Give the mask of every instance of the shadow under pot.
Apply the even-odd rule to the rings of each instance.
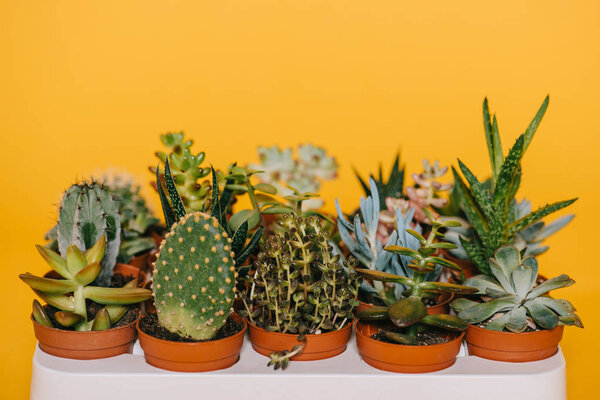
[[[438,299],[438,304],[430,306],[427,306],[427,310],[428,314],[432,315],[441,314],[448,314],[450,309],[449,304],[454,298],[454,293],[448,292],[442,292]],[[356,309],[356,314],[363,310],[374,306],[373,304],[365,303],[361,301],[359,305]]]
[[[35,337],[39,342],[40,349],[47,353],[58,357],[82,360],[86,360],[106,358],[132,352],[134,343],[136,338],[136,331],[135,326],[140,317],[140,311],[136,308],[130,308],[130,312],[136,312],[137,315],[133,321],[124,325],[98,331],[74,331],[47,327],[36,322],[31,315],[31,319],[33,323]]]
[[[237,314],[231,314],[229,317],[242,327],[234,334],[221,339],[202,341],[174,341],[157,338],[144,331],[142,325],[145,318],[156,318],[155,314],[151,314],[138,321],[137,328],[141,347],[144,351],[146,362],[155,367],[167,370],[181,372],[203,372],[227,368],[235,364],[238,360],[247,327],[246,321]]]
[[[459,352],[464,333],[446,333],[446,342],[441,344],[419,345],[403,345],[384,342],[371,337],[378,332],[381,327],[381,323],[366,323],[359,320],[355,325],[355,331],[358,349],[362,359],[368,364],[378,369],[392,372],[411,373],[423,373],[441,370],[453,365]]]
[[[497,361],[512,362],[525,362],[536,361],[548,358],[557,353],[559,343],[562,338],[564,326],[558,326],[551,330],[543,330],[531,332],[518,333],[494,331],[471,325],[469,325],[466,335],[469,354],[488,359]]]
[[[338,355],[344,352],[351,335],[351,328],[354,322],[350,321],[344,328],[335,331],[319,334],[309,334],[305,335],[306,341],[302,352],[291,357],[289,361],[306,361],[327,359]],[[250,339],[254,350],[260,354],[268,357],[272,353],[286,350],[290,350],[296,345],[301,344],[298,340],[298,334],[292,334],[267,331],[249,322],[248,321]]]

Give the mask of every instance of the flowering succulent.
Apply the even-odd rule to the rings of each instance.
[[[491,122],[486,98],[484,102],[484,125],[492,169],[492,177],[490,183],[480,182],[472,172],[459,160],[459,164],[464,180],[453,167],[453,171],[458,199],[472,227],[468,237],[460,237],[460,242],[466,253],[482,273],[491,275],[488,259],[494,255],[495,251],[504,245],[513,243],[515,235],[530,227],[548,215],[568,206],[578,199],[572,199],[546,205],[535,211],[521,215],[515,212],[516,203],[515,196],[519,188],[521,179],[521,164],[522,158],[531,141],[546,110],[549,101],[547,97],[525,132],[518,138],[506,157],[503,156],[496,118]]]
[[[199,181],[209,175],[211,169],[201,166],[205,160],[205,152],[193,154],[190,149],[194,140],[185,140],[183,132],[180,133],[167,133],[160,136],[161,142],[170,151],[167,153],[159,151],[155,153],[163,166],[168,159],[170,164],[171,172],[174,181],[178,192],[184,205],[191,211],[200,211],[203,207],[211,188],[209,181]],[[151,172],[156,173],[158,169],[150,167]],[[164,177],[161,176],[160,183],[164,185]],[[155,187],[158,191],[158,182]]]
[[[535,286],[538,276],[538,264],[536,259],[531,256],[523,258],[520,251],[513,246],[505,246],[496,250],[495,257],[488,260],[493,276],[479,275],[467,280],[464,284],[478,289],[477,295],[481,295],[481,301],[475,301],[464,298],[455,299],[450,305],[458,312],[459,317],[469,323],[483,323],[486,329],[501,331],[505,329],[512,332],[524,332],[527,328],[534,329],[552,329],[559,325],[572,325],[583,327],[580,319],[575,313],[575,309],[568,300],[549,298],[548,291],[573,285],[574,281],[564,274]]]
[[[410,186],[406,187],[406,193],[407,199],[405,205],[400,207],[406,208],[411,207],[415,208],[415,220],[429,224],[429,220],[425,214],[424,210],[428,208],[434,208],[438,209],[447,205],[448,201],[447,199],[439,196],[439,192],[448,191],[454,186],[451,184],[444,184],[437,181],[437,179],[443,177],[448,170],[448,167],[441,168],[437,159],[432,165],[424,158],[423,163],[424,171],[418,174],[411,174],[416,184],[414,187]]]
[[[329,243],[327,231],[323,228],[321,219],[317,216],[302,218],[292,213],[280,215],[280,223],[285,230],[284,236],[273,235],[268,238],[254,265],[254,271],[246,279],[250,287],[249,294],[242,293],[241,297],[245,305],[245,313],[251,322],[268,331],[298,334],[314,334],[342,329],[354,319],[353,308],[359,304],[357,297],[361,279],[354,271],[354,260],[350,259],[343,266],[338,255],[333,255],[333,246]],[[289,352],[273,354],[270,362],[277,367],[285,367],[289,358],[302,350],[303,345]]]
[[[389,282],[401,285],[406,288],[406,296],[385,307],[370,307],[360,312],[358,316],[361,320],[372,321],[382,321],[389,320],[398,328],[402,328],[401,333],[396,330],[388,330],[384,331],[386,338],[399,344],[412,345],[417,344],[417,334],[430,327],[452,331],[463,331],[467,329],[467,324],[459,318],[447,314],[429,315],[423,299],[442,292],[448,292],[462,294],[475,293],[477,289],[466,286],[427,280],[426,276],[435,271],[438,266],[448,267],[460,271],[460,267],[453,263],[440,257],[433,255],[437,249],[452,247],[450,243],[435,241],[442,236],[438,229],[448,226],[448,222],[440,222],[428,211],[428,216],[433,224],[427,239],[415,231],[408,229],[408,233],[419,241],[420,246],[417,250],[397,245],[386,246],[385,251],[410,258],[407,266],[412,272],[412,277],[393,274],[386,272],[368,269],[355,269],[363,278],[379,282]]]
[[[29,273],[19,275],[20,279],[30,286],[39,297],[50,305],[60,310],[54,314],[54,319],[63,327],[71,327],[78,331],[102,330],[108,329],[126,314],[127,309],[126,305],[135,304],[150,298],[151,291],[137,287],[137,280],[130,281],[124,288],[113,288],[90,286],[102,270],[101,261],[105,255],[106,238],[103,234],[96,243],[83,253],[75,244],[68,247],[64,259],[57,253],[47,248],[37,245],[37,249],[45,260],[63,279],[54,279],[35,276]],[[38,301],[33,302],[33,317],[39,323],[48,327],[54,327],[50,319]],[[88,320],[86,303],[88,299],[105,306],[98,312],[93,320]]]
[[[303,193],[319,192],[321,181],[333,180],[337,175],[338,165],[334,157],[328,156],[323,148],[309,144],[297,146],[297,159],[294,159],[293,150],[289,148],[281,150],[278,146],[258,148],[260,164],[251,164],[248,168],[262,172],[256,174],[262,182],[270,184],[276,187],[278,192],[284,196],[293,195],[295,191]],[[312,199],[304,203],[305,209],[313,209],[321,207],[323,203],[320,199]]]

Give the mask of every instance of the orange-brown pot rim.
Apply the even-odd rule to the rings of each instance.
[[[170,344],[185,347],[190,347],[202,345],[217,344],[223,344],[228,342],[237,340],[240,336],[244,335],[248,327],[246,320],[236,313],[231,313],[230,316],[232,316],[239,321],[243,322],[243,329],[233,335],[221,339],[204,341],[194,342],[183,342],[173,341],[157,338],[144,332],[139,325],[141,318],[138,319],[136,323],[136,327],[139,337],[152,342],[162,344]]]
[[[409,348],[417,348],[421,346],[413,345],[407,345],[388,343],[374,339],[366,335],[359,331],[358,326],[361,323],[359,319],[354,325],[354,331],[356,335],[361,337],[361,339],[370,342],[377,344],[386,348],[392,349]],[[458,341],[462,341],[464,337],[466,332],[462,331],[459,335],[453,332],[449,332],[450,335],[455,335],[455,338],[446,342],[442,343],[423,346],[421,347],[428,348],[440,348],[453,345]]]
[[[285,337],[295,337],[299,335],[298,333],[284,333],[267,331],[264,329],[259,327],[252,323],[246,318],[244,319],[251,328],[269,335]],[[345,332],[353,326],[357,320],[356,318],[348,322],[348,324],[344,328],[337,330],[329,332],[317,334],[308,334],[305,336],[317,337],[321,337],[332,336],[341,332]]]
[[[125,325],[113,328],[106,329],[98,331],[75,331],[60,329],[61,328],[50,327],[40,324],[34,319],[33,314],[30,314],[30,318],[34,325],[44,330],[53,331],[57,333],[61,333],[83,335],[89,335],[100,334],[110,332],[117,332],[121,330],[127,329],[132,327],[132,325],[137,325],[142,316],[141,312],[138,308],[138,315],[136,319],[130,323]]]
[[[523,332],[519,333],[502,331],[497,331],[484,328],[471,324],[469,324],[469,328],[477,332],[487,333],[495,335],[512,336],[521,336],[519,337],[528,336],[533,336],[537,334],[542,334],[548,332],[552,332],[565,327],[562,325],[558,325],[552,329],[547,329],[539,330],[531,332]]]

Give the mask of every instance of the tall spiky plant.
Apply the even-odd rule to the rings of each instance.
[[[379,195],[379,207],[382,211],[386,209],[386,198],[390,197],[391,198],[398,199],[403,197],[403,190],[405,171],[405,167],[400,162],[400,154],[397,152],[387,180],[385,180],[383,176],[382,165],[379,163],[377,179],[371,173],[368,179],[363,179],[358,171],[354,168],[354,172],[367,197],[373,195],[368,182],[371,178],[375,182]]]
[[[484,127],[492,170],[491,183],[480,182],[467,166],[459,159],[458,164],[464,178],[453,167],[457,197],[473,228],[473,233],[469,238],[460,237],[460,241],[469,258],[476,264],[481,273],[491,275],[488,259],[493,256],[497,249],[512,242],[514,235],[542,219],[546,216],[570,205],[577,199],[572,199],[548,204],[517,219],[514,210],[516,203],[515,197],[520,185],[522,172],[521,161],[546,111],[549,101],[547,96],[542,105],[524,133],[520,135],[506,156],[503,156],[496,116],[490,117],[487,99],[483,103]]]

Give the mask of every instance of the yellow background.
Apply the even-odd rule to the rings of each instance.
[[[101,167],[120,166],[137,175],[146,188],[150,177],[146,166],[156,162],[152,153],[159,148],[158,133],[182,129],[196,140],[195,149],[207,151],[208,160],[220,168],[232,161],[255,161],[257,144],[291,145],[311,141],[325,146],[341,163],[339,180],[322,187],[329,209],[338,195],[348,210],[357,205],[359,189],[351,172],[351,164],[366,172],[374,170],[379,159],[387,166],[399,146],[410,171],[418,172],[421,157],[436,158],[447,164],[459,157],[482,177],[490,170],[482,130],[481,102],[486,95],[498,116],[505,150],[524,129],[548,92],[551,96],[550,108],[525,159],[522,191],[536,206],[576,196],[581,199],[568,210],[578,215],[572,224],[549,241],[552,250],[541,258],[542,272],[550,277],[566,271],[578,282],[560,293],[577,305],[587,329],[567,328],[562,345],[567,359],[569,395],[582,399],[595,379],[600,317],[597,312],[597,237],[599,117],[600,3],[596,1],[462,1],[458,2],[342,1],[9,1],[0,1],[0,130],[1,246],[3,281],[0,291],[1,398],[27,398],[34,339],[29,318],[32,292],[16,278],[19,272],[41,273],[47,268],[33,247],[55,220],[56,204],[65,187]],[[147,189],[155,206],[157,197]]]

